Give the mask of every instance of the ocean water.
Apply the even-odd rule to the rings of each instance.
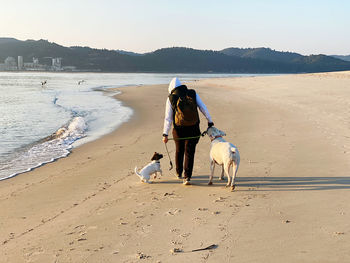
[[[69,155],[71,149],[89,141],[94,140],[112,131],[132,116],[133,110],[125,106],[119,101],[111,97],[118,92],[105,92],[112,88],[131,85],[137,85],[158,84],[169,83],[175,74],[108,73],[71,73],[13,72],[0,72],[0,180],[4,180],[33,169],[44,164]],[[253,76],[238,74],[176,74],[182,80],[191,80],[215,77],[230,77]]]

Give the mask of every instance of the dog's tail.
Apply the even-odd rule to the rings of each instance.
[[[137,170],[137,166],[136,165],[134,171],[136,175],[142,179],[141,173],[140,175]]]
[[[231,160],[235,160],[237,157],[237,149],[235,147],[231,147],[230,150],[231,151],[230,154],[230,158]]]

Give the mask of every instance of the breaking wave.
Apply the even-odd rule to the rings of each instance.
[[[68,124],[60,128],[56,132],[44,139],[30,146],[23,151],[19,151],[16,156],[6,163],[4,166],[0,167],[0,180],[10,178],[22,173],[27,172],[44,164],[49,163],[69,155],[73,144],[77,140],[86,136],[87,125],[83,117],[74,117]]]

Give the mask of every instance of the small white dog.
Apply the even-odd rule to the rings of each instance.
[[[139,172],[137,172],[137,165],[135,168],[135,174],[139,176],[142,182],[149,183],[151,182],[149,181],[152,174],[154,174],[154,176],[153,178],[155,179],[157,175],[157,172],[159,172],[162,177],[162,171],[160,167],[160,159],[163,158],[163,155],[156,152],[155,152],[151,160],[152,162],[147,165]]]
[[[240,161],[240,156],[237,147],[231,143],[228,142],[223,139],[222,136],[226,136],[226,134],[215,127],[211,127],[207,129],[207,134],[211,140],[210,160],[211,174],[209,180],[208,185],[212,185],[212,181],[214,172],[215,164],[222,165],[222,172],[220,178],[222,181],[225,173],[228,179],[226,187],[231,186],[231,190],[233,191],[235,187],[234,181],[237,173]],[[229,172],[231,165],[233,169],[232,175],[231,179]]]

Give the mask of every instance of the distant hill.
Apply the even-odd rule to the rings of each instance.
[[[39,41],[31,40],[22,41],[16,40],[10,40],[8,41],[0,39],[0,61],[4,62],[4,59],[9,56],[17,58],[17,56],[23,56],[24,62],[31,62],[33,57],[39,58],[41,63],[51,63],[51,57],[63,57],[67,59],[75,55],[73,51],[70,48],[64,47],[54,43],[51,43],[45,40],[37,40]]]
[[[50,65],[52,57],[58,57],[62,58],[62,66],[76,66],[79,70],[110,72],[170,72],[193,73],[285,73],[316,72],[350,70],[350,62],[323,55],[303,56],[297,53],[276,51],[268,48],[250,48],[246,49],[230,48],[219,51],[205,50],[198,50],[190,48],[177,47],[160,49],[153,52],[142,54],[131,52],[118,50],[96,49],[78,46],[66,47],[44,40],[30,40],[22,41],[11,38],[0,38],[0,63],[10,56],[17,58],[18,55],[23,56],[24,62],[31,62],[33,57],[39,58],[40,63]]]
[[[329,71],[334,71],[348,70],[347,68],[350,62],[344,61],[339,59],[324,55],[311,55],[309,56],[303,56],[300,58],[293,61],[293,63],[299,65],[299,68],[304,68],[306,71],[311,72],[324,72],[329,70],[326,69],[334,69]]]
[[[277,63],[256,59],[228,56],[218,51],[206,50],[197,50],[189,48],[175,47],[171,48],[165,48],[157,50],[151,53],[148,53],[138,59],[140,64],[146,71],[169,72],[208,72],[249,73],[253,72],[258,73],[266,73],[268,72],[273,73],[292,70],[282,63]]]
[[[332,57],[346,61],[350,61],[350,55],[332,55]]]
[[[14,38],[0,38],[0,44],[7,43],[20,42],[20,41]]]
[[[143,56],[144,54],[137,53],[128,51],[120,50],[114,50],[117,52],[121,54],[123,54],[133,56]]]
[[[269,48],[227,48],[223,50],[220,51],[223,53],[227,55],[234,56],[238,56],[244,58],[248,58],[259,59],[275,61],[284,62],[291,62],[296,59],[299,59],[304,56],[297,53],[276,51]]]

